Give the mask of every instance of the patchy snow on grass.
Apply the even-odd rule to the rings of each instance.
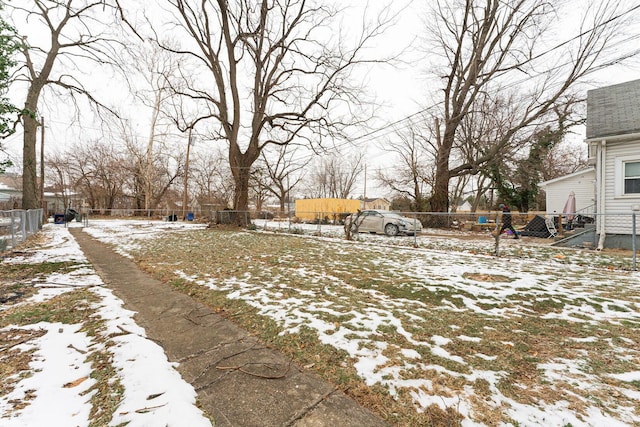
[[[360,242],[346,242],[329,236],[342,237],[340,226],[295,225],[311,233],[321,231],[323,238],[300,236],[325,243],[329,252],[341,255],[336,261],[324,260],[318,268],[312,263],[296,263],[284,256],[280,261],[291,268],[271,274],[267,264],[262,275],[248,272],[231,277],[202,277],[180,269],[175,272],[179,277],[227,294],[227,298],[241,300],[280,325],[283,334],[297,334],[302,326],[315,330],[320,341],[350,354],[357,372],[368,385],[383,385],[394,397],[406,390],[419,412],[433,405],[456,408],[464,417],[463,426],[477,425],[478,400],[489,410],[500,411],[507,420],[521,426],[562,426],[639,425],[640,415],[637,409],[640,341],[623,336],[608,336],[610,330],[640,323],[640,298],[634,290],[640,287],[640,273],[610,267],[624,264],[613,255],[579,250],[551,248],[547,245],[504,240],[500,257],[491,256],[495,242],[490,238],[474,240],[423,236],[417,236],[418,248],[411,248],[412,237],[359,236]],[[141,226],[133,233],[130,225],[96,222],[87,231],[102,240],[116,244],[124,253],[137,250],[143,241],[163,236],[154,226]],[[511,385],[508,368],[518,361],[519,351],[533,371]],[[351,268],[371,275],[371,288],[354,286],[344,279]],[[566,337],[545,337],[545,331],[535,329],[546,322],[567,326]],[[387,277],[376,272],[386,272],[393,280],[394,292],[404,291],[403,297],[396,297],[375,287]],[[540,340],[558,340],[551,349],[540,343],[540,352],[556,352],[562,356],[545,358],[533,350]],[[629,368],[625,374],[607,371],[607,364],[613,361]],[[440,378],[460,379],[465,386],[451,390]],[[349,256],[357,252],[369,265],[351,264]],[[439,319],[438,312],[450,320],[450,324],[438,325],[428,323]],[[257,223],[261,233],[273,231],[267,223]],[[604,352],[615,355],[614,359],[594,360]],[[487,391],[481,399],[473,384]],[[569,354],[563,353],[565,345],[577,347]],[[296,281],[308,284],[306,289],[297,289]],[[471,329],[462,320],[478,322]],[[532,322],[527,332],[519,323]],[[531,380],[527,375],[541,377],[540,383]],[[396,337],[393,343],[387,341],[387,333]],[[518,395],[529,395],[526,405]],[[502,323],[515,326],[503,331]],[[423,373],[423,377],[411,377],[413,372]],[[427,299],[436,295],[437,305]],[[279,224],[280,232],[289,227]],[[412,298],[412,291],[423,297]]]
[[[123,302],[104,286],[102,280],[90,266],[82,265],[66,274],[54,273],[33,285],[40,289],[36,294],[13,307],[47,301],[54,297],[84,286],[99,297],[99,302],[93,304],[96,315],[106,323],[98,342],[80,331],[82,324],[41,323],[25,326],[9,326],[4,329],[45,329],[47,334],[15,347],[23,351],[34,351],[34,357],[29,367],[29,375],[18,380],[15,388],[11,393],[0,397],[0,426],[48,426],[53,427],[88,426],[91,407],[91,393],[84,394],[95,381],[89,378],[92,370],[87,358],[95,350],[109,351],[113,356],[113,365],[118,380],[124,388],[124,394],[110,425],[147,426],[212,426],[210,422],[196,406],[196,393],[192,386],[183,380],[160,346],[145,337],[145,331],[133,321],[134,312],[124,309]],[[11,263],[29,263],[54,261],[88,262],[66,227],[48,224],[42,229],[47,242],[42,249],[33,249],[5,261]],[[12,411],[10,401],[23,401],[24,408]],[[106,338],[113,344],[106,346],[101,342]]]
[[[8,326],[3,330],[18,329],[42,329],[46,331],[44,335],[17,346],[16,350],[35,352],[29,366],[30,375],[20,380],[13,391],[6,395],[0,397],[0,424],[4,427],[45,426],[88,426],[91,407],[89,403],[90,395],[85,394],[94,382],[90,377],[91,367],[85,356],[92,341],[85,333],[79,331],[82,325],[67,325],[60,323],[49,323],[41,322],[27,327]],[[22,401],[27,405],[22,409],[12,411],[11,401]]]
[[[3,262],[10,264],[21,264],[25,263],[32,264],[47,262],[51,263],[56,262],[72,262],[83,263],[88,261],[75,240],[64,226],[48,224],[45,224],[43,228],[39,233],[46,243],[42,246],[32,249],[26,250],[5,258]]]
[[[184,381],[171,363],[167,359],[162,348],[152,341],[146,339],[144,330],[133,321],[134,312],[124,309],[122,301],[113,295],[111,291],[105,288],[95,288],[94,292],[102,298],[97,308],[99,316],[106,321],[106,334],[119,334],[110,340],[116,345],[109,347],[109,351],[114,355],[113,363],[121,383],[124,387],[124,396],[114,415],[111,425],[149,426],[158,425],[179,426],[183,425],[194,426],[211,426],[210,422],[204,418],[202,413],[195,405],[196,393],[192,386]]]
[[[631,382],[636,381],[640,382],[640,371],[632,371],[634,372],[629,372],[618,374],[611,374],[610,377],[614,378],[621,381],[627,382]]]
[[[134,220],[120,221],[116,220],[112,221],[108,220],[90,220],[87,227],[83,227],[83,231],[95,238],[105,243],[112,245],[114,250],[123,256],[131,258],[130,252],[137,250],[141,243],[146,240],[158,238],[168,231],[188,229],[204,229],[207,224],[194,223],[174,222],[151,220]]]

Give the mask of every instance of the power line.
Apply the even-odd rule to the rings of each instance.
[[[594,26],[588,30],[586,30],[571,38],[562,42],[551,48],[538,54],[531,58],[531,60],[539,59],[539,58],[548,54],[592,32],[599,28],[624,17],[625,16],[635,11],[640,9],[640,4],[639,4],[631,8]]]
[[[439,101],[434,104],[402,118],[361,135],[352,138],[349,142],[350,143],[375,135],[390,127],[404,123],[419,115],[423,114],[444,103]],[[612,22],[636,10],[640,9],[640,4],[592,28],[591,30],[583,32],[581,34],[559,44],[552,48],[536,56],[530,59],[537,59],[585,35],[606,23]],[[625,60],[640,54],[640,48],[626,54],[619,56],[592,68],[588,73],[591,73],[619,63]],[[550,72],[559,70],[571,64],[571,61],[567,61],[541,72],[534,76],[529,76],[525,78],[511,82],[505,85],[504,88],[508,88],[525,83],[535,77],[539,77]],[[640,38],[640,33],[636,35],[608,46],[608,49],[612,49],[619,45],[626,44],[630,41],[635,40]],[[396,131],[395,129],[388,131],[381,135],[377,135],[376,139],[380,138]],[[589,54],[591,56],[600,54],[603,51],[600,51]],[[561,82],[555,84],[558,85],[563,83]],[[407,123],[405,127],[411,124]]]
[[[443,104],[443,101],[438,101],[433,104],[401,118],[359,135],[353,137],[342,143],[337,144],[332,148],[337,149],[356,144],[360,141],[374,139],[379,139],[409,126],[411,120],[434,109]],[[640,3],[623,12],[604,21],[599,23],[591,28],[540,53],[529,59],[531,61],[541,58],[592,32],[601,27],[616,21],[640,9]],[[504,87],[509,88],[526,82],[531,79],[561,68],[572,63],[569,61],[540,73],[535,76],[528,76],[525,78],[508,83]],[[598,70],[634,56],[640,53],[640,48],[624,55],[613,59],[597,67],[593,70]],[[612,45],[608,48],[612,48],[635,39],[640,38],[640,35],[636,35],[630,38]],[[79,128],[99,131],[103,131],[103,129],[86,126],[77,125]],[[315,155],[310,154],[300,159],[311,158]],[[134,135],[143,138],[146,136],[139,135]],[[62,123],[62,122],[51,120],[57,123]]]

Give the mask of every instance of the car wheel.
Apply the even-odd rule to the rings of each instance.
[[[389,224],[386,225],[384,229],[386,235],[390,236],[394,236],[398,235],[399,231],[399,229],[397,225],[389,223]]]

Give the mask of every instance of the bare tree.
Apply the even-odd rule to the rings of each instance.
[[[99,140],[92,140],[75,143],[68,147],[60,154],[51,154],[47,156],[48,173],[48,179],[53,182],[57,192],[60,192],[65,200],[65,207],[68,201],[67,193],[74,194],[76,199],[81,199],[92,209],[106,210],[115,208],[117,202],[122,201],[125,195],[126,185],[129,177],[127,168],[128,156],[117,144],[108,145]]]
[[[510,132],[518,117],[517,113],[518,101],[512,94],[499,93],[495,94],[483,93],[476,98],[473,106],[461,122],[451,153],[450,160],[453,165],[466,165],[465,172],[451,177],[451,181],[455,182],[454,186],[450,186],[450,200],[456,200],[472,183],[475,188],[474,201],[472,205],[472,211],[476,211],[488,191],[494,188],[495,184],[491,176],[491,168],[503,159],[517,159],[519,155],[530,143],[530,132],[536,129],[525,129],[512,136],[507,144],[503,140],[504,135]]]
[[[295,141],[318,145],[329,135],[339,134],[356,120],[349,106],[360,102],[357,86],[349,83],[351,70],[358,65],[373,60],[364,56],[367,45],[385,29],[389,22],[383,15],[371,25],[365,23],[353,47],[346,46],[343,41],[330,39],[336,32],[326,30],[337,27],[335,19],[338,12],[326,5],[304,0],[289,0],[274,2],[263,0],[257,4],[245,1],[207,0],[192,2],[181,0],[166,0],[175,13],[175,32],[186,34],[192,48],[176,49],[164,46],[168,50],[191,60],[200,67],[187,80],[182,95],[209,102],[218,126],[213,137],[225,140],[228,144],[228,159],[235,183],[233,209],[244,211],[248,209],[249,181],[252,166],[268,144],[287,145]],[[240,214],[237,221],[242,225],[246,217]]]
[[[96,105],[100,105],[87,90],[80,80],[79,68],[84,64],[113,64],[111,58],[115,58],[114,49],[118,42],[107,33],[109,27],[105,22],[112,9],[107,1],[103,0],[25,0],[5,4],[16,28],[20,28],[16,21],[26,20],[29,32],[44,31],[47,36],[43,45],[33,45],[35,39],[24,37],[20,73],[15,81],[26,83],[27,87],[22,122],[24,128],[23,149],[23,209],[40,208],[36,168],[36,141],[37,135],[39,104],[44,89],[50,87],[72,96],[80,94],[87,96]]]
[[[412,123],[407,128],[397,131],[391,140],[385,142],[384,149],[394,154],[398,160],[391,169],[379,169],[376,174],[376,179],[385,187],[400,196],[409,198],[411,202],[411,209],[418,212],[427,210],[428,197],[433,185],[434,157],[435,149],[432,143],[432,137],[417,124]]]
[[[174,77],[178,69],[177,59],[166,51],[149,42],[142,42],[127,50],[128,55],[124,58],[129,60],[131,73],[140,78],[131,80],[131,88],[135,95],[150,112],[146,149],[144,153],[144,162],[139,178],[144,189],[144,210],[151,209],[155,174],[154,166],[155,158],[154,145],[159,138],[163,138],[163,134],[167,133],[171,121],[166,119],[171,110],[174,93],[170,82]]]
[[[223,153],[215,150],[211,150],[204,154],[196,153],[193,160],[190,165],[191,181],[195,183],[195,193],[200,206],[218,210],[226,209],[233,198],[234,188],[234,183],[232,175]]]
[[[328,175],[329,193],[330,197],[348,199],[354,191],[357,180],[364,170],[364,152],[358,152],[347,156],[332,155],[326,161],[325,166]]]
[[[71,190],[71,183],[73,179],[71,176],[71,167],[65,156],[60,154],[54,154],[47,157],[47,171],[48,179],[52,184],[52,188],[57,197],[58,193],[62,199],[62,203],[65,208],[69,206],[69,193]]]
[[[88,199],[89,205],[94,209],[115,209],[117,201],[122,199],[128,176],[125,166],[127,157],[124,152],[113,145],[109,146],[98,140],[74,144],[68,149],[68,158],[72,165],[73,182],[75,191]]]
[[[262,162],[266,176],[263,181],[264,187],[268,193],[276,197],[279,203],[280,214],[284,216],[285,210],[285,204],[290,202],[290,193],[302,180],[305,176],[301,172],[311,161],[311,157],[302,158],[302,160],[296,156],[296,149],[292,150],[285,146],[279,146],[271,159],[264,150],[262,153]]]
[[[614,19],[620,11],[619,1],[602,1],[592,13],[592,22],[584,20],[579,34],[571,41],[550,49],[544,39],[545,31],[555,19],[553,2],[546,0],[439,0],[434,3],[432,16],[428,28],[444,60],[441,76],[444,96],[440,120],[436,121],[437,135],[436,177],[431,203],[431,210],[445,212],[448,207],[450,178],[476,170],[501,152],[502,147],[507,146],[520,131],[544,121],[548,113],[558,106],[574,102],[576,98],[571,92],[575,84],[599,66],[604,50],[614,37],[616,27],[621,24]],[[504,93],[505,90],[518,95],[516,115],[510,127],[493,145],[493,149],[484,153],[472,163],[451,164],[452,153],[461,124],[483,93]]]
[[[156,209],[171,187],[183,173],[184,161],[183,154],[173,149],[171,144],[167,140],[167,134],[155,133],[151,147],[153,152],[149,152],[149,140],[142,142],[139,137],[133,130],[129,121],[120,120],[116,122],[117,130],[116,140],[122,144],[126,153],[126,159],[123,163],[127,170],[128,181],[127,190],[135,200],[135,208],[139,210]]]
[[[576,172],[587,167],[587,148],[585,144],[580,141],[570,140],[566,139],[553,147],[546,155],[542,163],[540,171],[541,173],[541,180],[545,181],[553,179]]]
[[[307,192],[309,196],[316,198],[341,198],[345,199],[350,197],[354,190],[357,180],[364,170],[364,152],[358,152],[350,156],[339,153],[334,153],[317,160],[312,172],[307,181]]]
[[[268,188],[270,181],[268,177],[267,171],[263,163],[258,160],[253,166],[253,168],[250,179],[250,197],[254,203],[256,211],[260,212],[263,210],[263,206],[270,194]]]

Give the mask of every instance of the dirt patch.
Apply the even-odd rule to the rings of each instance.
[[[509,282],[513,281],[513,279],[503,275],[494,275],[482,273],[464,273],[463,276],[465,278],[477,281],[486,282]]]

